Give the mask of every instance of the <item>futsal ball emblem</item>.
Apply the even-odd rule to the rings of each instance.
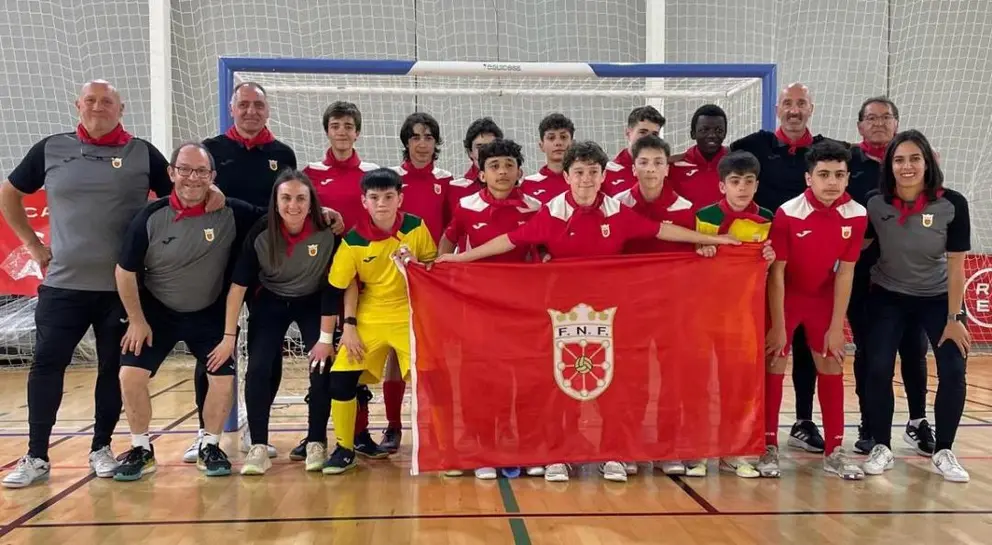
[[[578,401],[589,401],[597,398],[608,388],[614,375],[613,322],[616,311],[616,307],[598,311],[583,302],[563,313],[552,309],[548,310],[552,325],[554,354],[553,367],[555,382],[566,395]]]
[[[435,183],[433,186],[435,194],[440,195],[442,191],[442,188],[440,184]]]
[[[846,240],[850,238],[852,234],[852,226],[842,226],[842,238]]]
[[[111,163],[113,168],[118,169],[122,167],[122,158],[118,157],[113,157]]]
[[[316,257],[318,253],[319,245],[317,244],[309,244],[311,245],[307,245],[308,255],[311,257]]]
[[[276,160],[269,160],[269,164],[270,170],[275,171],[278,169],[278,164]]]
[[[922,224],[924,227],[928,227],[928,228],[932,226],[934,217],[934,214],[922,214]]]
[[[204,237],[207,242],[211,242],[215,239],[215,235],[214,230],[213,228],[206,228],[208,229],[204,229]]]

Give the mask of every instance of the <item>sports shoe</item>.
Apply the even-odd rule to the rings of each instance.
[[[183,454],[183,463],[196,463],[200,448],[202,445],[202,440],[204,436],[205,430],[199,429],[196,437]]]
[[[855,453],[865,455],[869,454],[876,443],[864,425],[863,424],[858,427],[858,439],[855,443],[854,450]]]
[[[474,474],[476,479],[483,480],[495,480],[498,476],[496,469],[491,467],[482,467],[474,470]]]
[[[824,440],[817,426],[814,422],[807,420],[803,420],[795,423],[791,429],[788,441],[788,446],[808,452],[815,453],[822,453],[824,450]]]
[[[569,465],[562,463],[556,463],[546,466],[544,477],[547,482],[567,482],[569,479]]]
[[[337,445],[331,456],[326,462],[322,470],[323,474],[328,475],[335,475],[344,473],[349,470],[356,468],[357,464],[354,450],[343,448],[341,445]]]
[[[99,478],[110,478],[115,476],[116,470],[120,464],[115,457],[109,445],[89,453],[89,465]]]
[[[625,471],[628,476],[637,475],[639,470],[638,462],[623,462],[623,464]]]
[[[684,463],[678,459],[674,461],[666,461],[660,462],[660,468],[665,475],[686,475],[686,467]]]
[[[3,486],[7,488],[23,488],[36,483],[48,481],[50,474],[50,463],[39,458],[36,458],[29,455],[26,455],[19,460],[17,465],[13,471],[6,475],[2,481]]]
[[[526,468],[525,472],[527,476],[534,477],[539,477],[545,475],[545,466],[532,466]]]
[[[245,460],[240,472],[244,476],[257,476],[264,475],[271,466],[271,462],[268,456],[266,445],[260,444],[256,444],[250,449],[245,458]]]
[[[304,461],[307,457],[307,446],[309,443],[307,438],[303,438],[296,447],[291,450],[289,454],[289,459],[293,461]]]
[[[149,451],[140,446],[136,446],[125,453],[122,461],[118,466],[112,476],[115,481],[135,481],[140,479],[145,475],[152,473],[156,471],[156,463],[154,455],[154,446]]]
[[[685,476],[692,477],[706,477],[707,473],[707,460],[703,459],[704,460],[694,460],[685,462],[686,468]]]
[[[401,443],[402,437],[402,430],[398,428],[387,427],[383,432],[382,438],[379,444],[380,448],[392,454],[397,452]]]
[[[733,457],[720,459],[719,467],[721,470],[735,473],[739,478],[757,478],[761,476],[760,472],[748,461],[741,457]]]
[[[834,474],[839,476],[845,480],[864,480],[865,474],[861,467],[860,467],[849,459],[845,450],[843,447],[837,447],[830,455],[824,458],[823,467],[825,472]]]
[[[387,458],[391,453],[375,443],[367,430],[355,436],[354,450],[357,454],[370,459],[378,459]]]
[[[923,419],[917,426],[913,426],[909,421],[906,426],[903,438],[906,443],[913,447],[916,452],[922,456],[929,457],[933,455],[935,450],[935,440],[933,431],[927,420]]]
[[[970,479],[969,473],[961,466],[956,457],[950,449],[943,449],[935,453],[932,459],[932,463],[939,473],[943,476],[945,480],[952,482],[967,483]]]
[[[253,445],[250,435],[250,431],[248,427],[245,427],[241,435],[240,451],[243,453],[248,453]],[[273,445],[267,445],[267,453],[269,458],[277,458],[277,452]]]
[[[465,471],[458,469],[448,469],[442,473],[444,477],[456,478],[464,476]]]
[[[862,467],[865,474],[870,475],[880,475],[885,471],[892,469],[894,466],[894,458],[893,454],[889,448],[882,444],[876,444],[870,452],[869,457],[864,463]]]
[[[627,474],[623,463],[615,461],[610,461],[599,465],[599,469],[604,479],[613,482],[627,482]]]
[[[305,471],[312,472],[322,471],[327,459],[326,444],[319,442],[307,442],[304,446],[305,458]]]
[[[756,469],[763,478],[776,478],[780,477],[779,453],[777,446],[771,445],[766,445],[765,452],[759,459],[756,465]]]
[[[208,476],[227,476],[231,474],[231,464],[226,454],[218,445],[212,444],[204,444],[201,448],[198,458],[197,464],[197,468],[202,471]]]

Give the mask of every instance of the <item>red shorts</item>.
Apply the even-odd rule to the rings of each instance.
[[[815,354],[823,354],[825,350],[825,337],[830,325],[833,308],[833,293],[815,296],[786,293],[784,308],[786,331],[786,344],[781,355],[788,355],[791,349],[792,338],[796,330],[800,325],[804,326],[807,342],[811,351]]]

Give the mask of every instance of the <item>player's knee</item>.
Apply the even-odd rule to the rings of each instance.
[[[132,389],[146,387],[150,379],[151,373],[147,370],[142,368],[130,366],[122,366],[119,372],[119,377],[122,389]]]
[[[840,375],[843,371],[842,363],[833,358],[827,358],[817,355],[814,358],[814,363],[818,374],[823,375]]]
[[[349,401],[356,398],[361,371],[343,371],[341,372],[334,372],[330,373],[329,387],[330,399],[337,401]]]

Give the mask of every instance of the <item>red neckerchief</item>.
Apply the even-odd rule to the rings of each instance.
[[[359,167],[361,160],[358,154],[357,150],[352,149],[352,154],[347,159],[340,161],[335,157],[331,148],[328,148],[325,153],[325,158],[323,163],[327,166],[339,169],[355,169]]]
[[[473,163],[468,170],[464,173],[464,178],[468,180],[478,182],[479,180],[479,174],[480,172],[476,165]]]
[[[563,172],[556,172],[550,169],[546,163],[545,165],[540,168],[539,173],[546,177],[552,177],[563,178]]]
[[[572,217],[573,219],[578,215],[598,215],[601,217],[606,218],[601,209],[601,206],[605,197],[605,193],[598,192],[594,201],[592,204],[587,206],[579,205],[574,199],[571,191],[567,191],[565,194],[565,200],[574,210]]]
[[[630,168],[633,166],[633,159],[629,149],[625,148],[618,153],[612,161],[616,163],[625,167]]]
[[[275,141],[275,137],[267,127],[263,127],[261,131],[251,138],[246,138],[239,133],[235,126],[231,126],[225,134],[228,138],[240,144],[249,150],[253,147],[258,147]]]
[[[925,192],[921,192],[911,204],[904,201],[896,196],[893,197],[892,205],[899,213],[898,223],[901,225],[905,224],[909,217],[922,212],[930,202],[927,198]],[[938,189],[936,193],[938,199],[944,194],[943,189]]]
[[[285,223],[280,222],[280,231],[283,238],[287,244],[287,249],[286,253],[287,257],[291,256],[296,245],[309,237],[315,230],[312,219],[308,217],[305,221],[302,229],[299,233],[295,234],[290,233],[286,227]]]
[[[169,205],[176,213],[175,217],[173,221],[177,222],[182,219],[200,216],[206,214],[206,202],[190,207],[186,207],[181,203],[175,190],[174,189],[169,198]]]
[[[739,212],[734,210],[730,205],[726,197],[717,203],[723,215],[723,219],[718,230],[718,234],[726,234],[729,230],[730,226],[738,219],[750,220],[757,223],[766,223],[770,221],[760,215],[758,205],[752,201],[745,210]]]
[[[811,146],[813,142],[813,138],[808,128],[806,129],[801,137],[795,141],[790,140],[781,127],[776,130],[775,135],[779,140],[779,141],[789,146],[788,150],[790,155],[796,155],[798,148],[805,148]]]
[[[804,193],[804,195],[809,204],[816,210],[835,210],[840,206],[850,201],[851,199],[850,195],[845,192],[839,197],[829,206],[826,205],[816,198],[811,188],[807,188]]]
[[[859,146],[867,156],[879,162],[883,162],[887,146],[887,144],[883,145],[875,145],[863,140],[859,145]]]
[[[687,149],[683,156],[683,160],[698,166],[716,166],[723,157],[729,152],[729,148],[725,146],[721,146],[720,150],[716,153],[712,159],[707,159],[698,148],[698,144]]]
[[[396,219],[389,232],[384,231],[375,225],[370,214],[366,216],[365,222],[358,222],[355,227],[356,232],[365,239],[371,241],[381,241],[396,236],[404,220],[405,216],[405,212],[398,212]]]
[[[479,193],[482,200],[490,206],[490,218],[500,209],[512,207],[519,208],[525,206],[523,194],[518,188],[514,187],[505,199],[497,199],[493,196],[488,188],[482,189]]]
[[[132,135],[126,131],[120,123],[119,123],[108,133],[98,138],[91,137],[85,128],[81,123],[77,125],[76,132],[77,138],[83,143],[91,145],[99,146],[118,147],[126,145],[131,139]]]
[[[666,211],[675,203],[679,196],[667,185],[663,185],[660,193],[658,197],[655,201],[649,203],[643,195],[638,183],[631,188],[631,194],[638,204],[646,208],[652,208],[657,207],[661,210]]]
[[[407,173],[412,174],[420,174],[429,175],[433,173],[434,167],[434,162],[428,162],[424,167],[420,168],[415,167],[411,161],[405,160],[401,166]]]

